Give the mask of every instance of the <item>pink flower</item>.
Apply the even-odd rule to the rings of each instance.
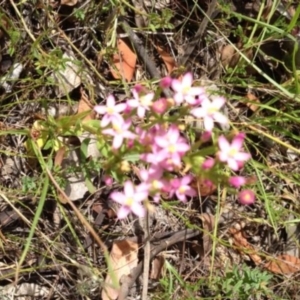
[[[255,201],[255,195],[253,191],[251,190],[244,190],[242,191],[238,194],[238,196],[239,202],[244,205],[250,205],[254,203]]]
[[[250,159],[251,158],[250,154],[245,152],[241,152],[245,136],[243,133],[238,133],[234,138],[231,144],[228,142],[224,136],[220,136],[218,140],[218,142],[220,150],[218,154],[219,160],[222,162],[227,162],[228,165],[232,170],[237,171],[239,168],[242,162],[244,162]]]
[[[132,108],[137,108],[137,114],[140,118],[144,118],[146,111],[148,111],[152,105],[152,102],[154,97],[154,93],[152,92],[145,94],[142,93],[144,92],[140,92],[140,88],[134,88],[132,91],[132,92],[134,99],[131,99],[127,101],[128,106]]]
[[[161,149],[155,144],[153,144],[151,148],[152,152],[148,153],[144,153],[140,155],[140,158],[145,161],[151,164],[156,165],[160,165],[166,158],[166,154],[161,152]]]
[[[212,168],[214,165],[215,161],[214,159],[209,157],[210,158],[208,158],[203,162],[202,167],[204,170],[208,170]]]
[[[110,186],[113,184],[113,178],[112,177],[108,175],[104,175],[103,182],[104,180],[105,185]]]
[[[152,110],[156,113],[161,114],[165,113],[168,108],[168,102],[166,98],[161,98],[159,99],[153,103],[152,108]]]
[[[201,142],[205,143],[206,142],[210,141],[212,136],[212,132],[210,131],[206,131],[202,134],[201,138]]]
[[[228,119],[223,114],[219,112],[220,108],[225,104],[225,98],[221,97],[215,97],[214,96],[213,101],[210,101],[208,97],[204,97],[201,103],[201,107],[195,108],[191,110],[191,114],[197,118],[203,118],[204,122],[204,127],[206,131],[210,131],[212,130],[214,126],[214,122],[217,122],[221,124],[226,124],[228,123]]]
[[[170,87],[172,82],[172,78],[169,76],[162,78],[159,84],[161,88],[168,88]]]
[[[94,110],[99,114],[104,114],[103,119],[102,117],[101,125],[102,127],[106,127],[109,123],[117,123],[124,119],[121,117],[120,113],[124,111],[126,107],[126,103],[117,104],[116,106],[115,101],[115,99],[113,95],[109,95],[107,98],[106,106],[104,105],[98,105],[94,107]]]
[[[187,175],[181,178],[175,178],[170,181],[171,188],[170,191],[170,195],[171,197],[175,194],[180,201],[185,202],[187,201],[186,195],[191,197],[196,196],[196,192],[193,188],[189,186],[189,184],[192,180],[192,176],[188,175]]]
[[[241,176],[233,176],[229,178],[229,184],[236,188],[240,188],[242,186],[246,184],[246,178]]]
[[[150,192],[154,200],[154,202],[159,202],[160,197],[160,193],[163,189],[168,183],[165,179],[162,178],[163,173],[163,169],[162,169],[157,166],[151,166],[148,170],[142,169],[144,170],[140,170],[140,176],[143,181],[146,185],[148,185]]]
[[[181,162],[181,158],[190,148],[190,147],[186,142],[184,138],[180,137],[180,133],[176,125],[171,125],[167,132],[163,135],[157,136],[154,138],[156,145],[158,145],[162,150],[160,151],[160,155],[167,158],[167,157],[171,159],[174,165],[179,166],[180,166]]]
[[[193,79],[193,74],[189,72],[184,75],[181,81],[177,80],[178,79],[173,79],[171,84],[172,88],[175,92],[174,99],[176,104],[181,104],[184,100],[188,103],[193,105],[196,101],[195,97],[200,95],[204,93],[204,89],[200,87],[192,87]]]
[[[126,217],[130,212],[132,212],[139,217],[144,217],[145,215],[145,209],[141,203],[143,201],[148,197],[148,192],[143,188],[138,187],[140,186],[134,186],[132,182],[127,180],[124,184],[124,193],[119,192],[115,192],[111,193],[110,198],[114,201],[120,204],[121,204],[121,206],[117,214],[118,219],[122,219]]]
[[[125,138],[130,139],[135,139],[136,135],[129,131],[128,129],[129,129],[131,125],[131,121],[129,120],[124,121],[122,118],[122,121],[117,123],[113,123],[113,128],[104,129],[102,132],[105,134],[110,135],[114,137],[113,142],[113,149],[117,149],[120,148]]]

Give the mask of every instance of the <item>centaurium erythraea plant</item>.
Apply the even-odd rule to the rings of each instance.
[[[225,165],[232,171],[239,171],[250,158],[250,154],[242,150],[245,137],[244,133],[239,133],[229,142],[223,134],[218,137],[218,130],[215,130],[215,123],[228,124],[230,120],[220,111],[225,104],[225,98],[221,96],[209,95],[205,88],[193,85],[193,77],[191,73],[186,73],[181,80],[168,77],[161,80],[157,91],[149,91],[141,85],[136,85],[132,90],[133,97],[125,102],[117,104],[113,95],[108,96],[106,105],[95,105],[95,111],[103,116],[101,122],[101,134],[112,137],[112,149],[119,158],[132,152],[138,155],[140,160],[139,179],[140,183],[134,183],[128,179],[124,182],[124,192],[113,191],[110,196],[112,200],[120,204],[120,208],[117,214],[118,219],[124,219],[130,212],[140,217],[145,215],[146,209],[142,202],[152,199],[155,203],[159,203],[162,193],[171,199],[175,198],[184,203],[199,194],[191,185],[195,176],[201,176],[204,183],[213,184],[212,180],[218,179],[215,170]],[[218,152],[207,153],[195,159],[193,143],[188,139],[188,135],[180,130],[180,122],[169,116],[170,103],[174,104],[172,110],[176,109],[182,120],[186,115],[180,115],[181,112],[203,120],[204,128],[200,138],[200,144],[217,141]],[[246,179],[240,175],[227,176],[227,181],[222,179],[223,183],[238,189],[246,184]],[[241,190],[238,197],[241,204],[250,204],[254,202],[255,196],[251,190]],[[160,91],[167,88],[173,92],[173,100],[161,97]],[[134,121],[134,115],[138,116],[138,122]],[[183,166],[187,171],[182,173]]]

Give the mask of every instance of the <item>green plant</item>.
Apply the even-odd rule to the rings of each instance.
[[[227,297],[239,299],[247,299],[251,296],[256,295],[258,300],[262,296],[270,295],[270,290],[268,287],[270,281],[273,277],[273,275],[265,271],[262,271],[256,268],[252,268],[244,264],[241,266],[234,266],[232,270],[226,272],[225,276],[217,278],[217,284],[219,291],[219,293]]]

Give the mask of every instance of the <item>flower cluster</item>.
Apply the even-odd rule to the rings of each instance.
[[[145,213],[145,206],[141,203],[150,197],[158,204],[162,193],[168,197],[175,197],[185,203],[189,197],[194,197],[198,193],[190,186],[193,179],[191,174],[180,176],[183,165],[184,158],[192,154],[192,148],[188,140],[180,130],[180,126],[176,122],[167,120],[167,113],[171,105],[175,106],[179,109],[183,107],[191,116],[203,120],[205,131],[201,138],[202,142],[212,141],[213,130],[216,123],[223,124],[228,124],[228,118],[220,111],[226,102],[224,97],[208,95],[204,88],[192,86],[193,78],[191,73],[186,73],[181,81],[167,77],[162,79],[160,83],[160,88],[170,88],[174,92],[173,99],[160,98],[156,99],[155,95],[160,93],[149,92],[141,85],[135,86],[132,90],[133,98],[124,103],[117,103],[112,95],[108,96],[106,105],[95,105],[95,110],[98,114],[102,114],[101,126],[103,135],[112,136],[112,148],[114,152],[119,153],[123,150],[138,149],[140,156],[140,161],[144,162],[145,168],[139,169],[140,184],[136,185],[131,181],[127,180],[124,184],[124,192],[113,192],[109,198],[122,205],[117,214],[119,219],[125,218],[131,212],[142,218]],[[242,133],[237,133],[230,143],[222,134],[218,139],[218,152],[212,157],[203,158],[202,164],[198,166],[200,171],[208,172],[216,166],[225,164],[233,171],[238,171],[243,167],[246,161],[250,159],[250,154],[243,151],[243,143],[246,136]],[[233,176],[228,179],[231,186],[238,188],[246,184],[246,178],[239,176]],[[240,193],[241,203],[250,204],[254,202],[254,194],[246,190]],[[133,123],[132,116],[136,116],[140,119],[139,126]]]

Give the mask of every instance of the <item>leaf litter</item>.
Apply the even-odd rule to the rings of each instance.
[[[143,61],[131,36],[119,26],[117,30],[109,27],[111,16],[115,17],[114,22],[121,22],[113,11],[122,12],[121,2],[116,9],[106,0],[103,6],[90,2],[80,8],[77,1],[62,1],[60,7],[53,2],[48,10],[43,4],[25,3],[18,7],[6,2],[1,9],[0,34],[1,143],[0,197],[1,253],[1,293],[6,296],[14,292],[21,299],[30,296],[36,299],[121,299],[129,294],[134,299],[141,294],[140,284],[143,264],[144,230],[138,221],[130,216],[128,221],[116,222],[115,207],[107,198],[112,188],[105,183],[105,148],[96,144],[97,133],[88,135],[83,129],[61,136],[59,129],[52,131],[54,121],[63,127],[66,121],[91,127],[98,118],[91,109],[97,103],[103,103],[111,92],[120,99],[126,98],[132,82],[153,79],[153,67],[160,76],[170,75],[178,78],[191,67],[199,83],[208,79],[231,96],[228,114],[233,123],[248,128],[251,141],[250,149],[258,169],[263,169],[259,176],[248,173],[249,185],[261,184],[266,196],[250,207],[240,207],[234,198],[215,185],[207,185],[200,177],[192,184],[200,196],[185,207],[180,205],[175,211],[155,207],[150,214],[150,235],[151,255],[149,296],[159,295],[163,286],[162,282],[171,274],[167,266],[171,264],[184,279],[186,291],[201,278],[220,278],[215,287],[222,282],[225,268],[233,269],[245,262],[256,270],[267,271],[277,276],[267,285],[280,299],[291,297],[300,290],[295,284],[300,265],[297,250],[299,243],[297,224],[299,217],[297,177],[299,157],[295,151],[292,156],[284,146],[268,146],[270,142],[259,134],[262,125],[269,136],[283,141],[283,145],[299,148],[297,137],[298,124],[278,117],[298,110],[297,105],[268,82],[266,76],[285,88],[294,80],[293,89],[297,89],[297,78],[293,78],[290,60],[291,44],[290,36],[276,36],[260,40],[266,33],[241,15],[255,19],[261,16],[261,21],[282,22],[295,27],[289,33],[296,35],[300,27],[293,18],[297,15],[297,7],[283,0],[277,7],[272,0],[264,6],[256,1],[228,1],[232,15],[219,3],[200,1],[196,10],[191,9],[195,2],[146,1],[141,10],[132,11],[128,8],[127,20],[141,40],[145,50]],[[109,249],[110,268],[101,250],[65,199],[52,187],[47,191],[43,210],[35,231],[25,264],[21,266],[22,276],[13,288],[10,283],[14,279],[16,269],[13,263],[20,259],[42,191],[44,176],[43,169],[53,164],[53,177],[60,180],[66,194],[90,223]],[[222,289],[216,291],[206,282],[193,294],[193,298],[222,297]],[[159,16],[166,7],[173,12],[172,26],[166,27],[151,15],[152,9]],[[186,299],[183,291],[166,296],[172,299]],[[143,15],[145,28],[135,23],[138,14]],[[128,172],[135,177],[135,164],[130,163]],[[244,41],[251,36],[258,43],[251,45]],[[28,133],[35,142],[38,149],[28,143]],[[211,22],[206,22],[202,12],[210,13]],[[81,273],[79,265],[83,266],[90,271]],[[289,224],[294,222],[296,229],[290,231]],[[260,67],[262,74],[253,68],[253,64]],[[55,105],[58,113],[49,113]],[[251,62],[246,65],[243,55]],[[224,42],[224,35],[230,40]],[[266,109],[270,102],[272,109]],[[66,106],[69,113],[63,113]],[[220,199],[221,191],[225,198]]]

